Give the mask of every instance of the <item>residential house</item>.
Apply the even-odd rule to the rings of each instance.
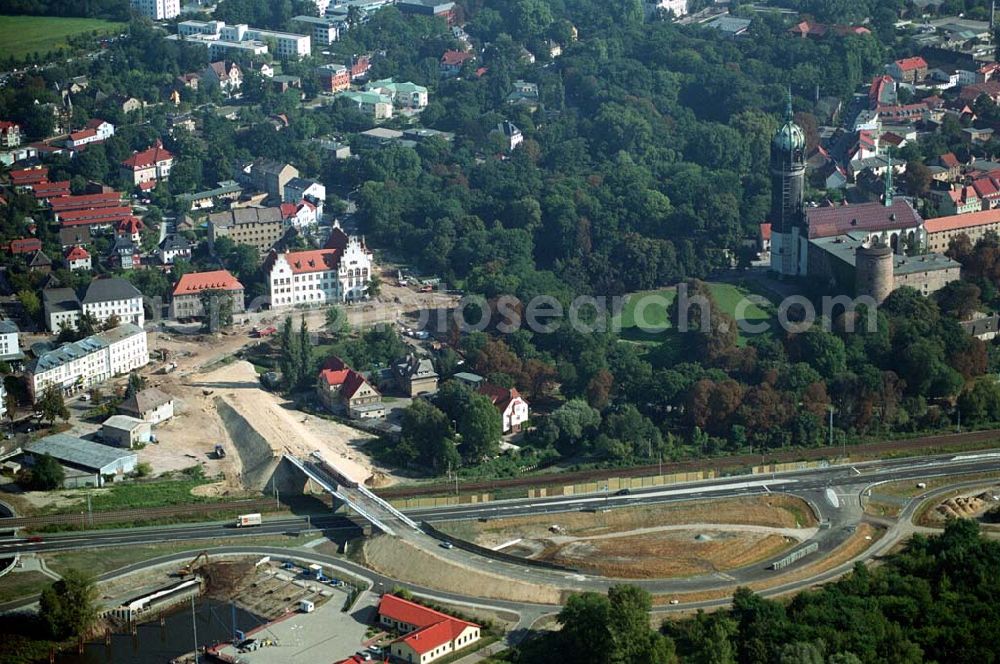
[[[152,147],[144,151],[135,153],[130,157],[122,162],[122,176],[130,181],[133,185],[141,187],[150,183],[155,183],[168,180],[174,159],[172,154],[164,148],[161,140],[157,139]]]
[[[205,272],[184,274],[173,289],[170,312],[171,318],[181,320],[205,317],[203,293],[211,293],[216,296],[230,298],[233,315],[245,312],[244,287],[227,269]]]
[[[393,364],[393,374],[396,385],[403,393],[410,397],[415,397],[421,394],[432,394],[437,391],[439,377],[434,368],[431,359],[412,354]]]
[[[962,164],[953,153],[949,152],[936,158],[931,165],[936,165],[942,167],[946,176],[945,180],[952,181],[957,180],[961,177],[962,171]]]
[[[157,424],[173,417],[174,413],[174,398],[154,387],[136,391],[130,396],[126,397],[117,407],[118,413],[136,418],[152,424]]]
[[[370,56],[364,54],[353,56],[349,64],[349,68],[352,82],[366,77],[371,68]]]
[[[201,75],[193,72],[179,75],[175,79],[175,83],[176,89],[173,91],[179,93],[179,89],[188,89],[196,92],[199,88],[201,83]],[[179,103],[179,98],[175,104]]]
[[[291,226],[300,230],[313,227],[318,223],[317,207],[309,201],[302,200],[297,203],[282,203],[280,207],[283,220]]]
[[[118,235],[108,252],[108,264],[113,268],[124,270],[131,270],[140,267],[142,263],[141,248],[140,244],[136,243],[129,235]]]
[[[328,64],[316,68],[315,72],[319,83],[320,89],[326,92],[333,93],[337,93],[350,89],[351,79],[350,72],[346,66],[338,64]]]
[[[385,410],[380,393],[359,373],[348,367],[337,357],[333,357],[325,362],[318,376],[316,391],[318,398],[325,408],[333,412],[346,412],[351,419],[382,419],[385,415]]]
[[[126,323],[75,342],[63,345],[40,356],[26,365],[25,376],[33,404],[37,402],[48,386],[54,385],[59,387],[66,396],[87,390],[93,386],[118,375],[126,374],[147,364],[149,359],[146,332],[137,325]]]
[[[66,252],[64,256],[65,261],[71,271],[84,270],[88,270],[92,269],[91,255],[84,247],[77,245],[72,245]]]
[[[266,192],[269,196],[278,201],[284,201],[284,187],[291,179],[299,177],[299,171],[289,164],[267,159],[258,159],[245,166],[242,170],[242,176],[249,186],[255,187],[257,190]]]
[[[964,142],[971,144],[984,144],[989,142],[992,138],[994,134],[994,129],[990,128],[981,128],[967,127],[962,129],[963,135],[962,137]]]
[[[528,82],[521,80],[514,81],[514,90],[507,96],[506,101],[509,105],[526,106],[532,110],[536,109],[539,103],[539,90],[537,84]]]
[[[439,66],[439,74],[443,77],[451,77],[458,76],[466,62],[475,61],[475,55],[469,52],[452,50],[446,50],[440,59]]]
[[[417,85],[411,82],[397,83],[390,78],[367,83],[364,88],[366,92],[372,92],[390,97],[395,106],[402,108],[417,109],[425,108],[428,103],[428,92],[426,87]]]
[[[243,83],[243,78],[242,71],[235,62],[222,60],[221,61],[211,62],[205,70],[201,74],[203,82],[209,85],[217,86],[224,95],[231,96],[239,92]]]
[[[185,237],[175,234],[169,234],[158,244],[158,253],[160,260],[163,265],[173,265],[176,259],[190,259],[192,254],[192,249],[191,244]]]
[[[974,187],[970,185],[951,185],[947,189],[939,190],[932,190],[928,193],[928,197],[935,202],[939,211],[944,215],[956,215],[965,214],[982,210],[982,203]]]
[[[322,305],[364,299],[372,274],[372,255],[361,239],[351,236],[344,245],[314,250],[287,252],[272,251],[262,268],[268,278],[272,309],[301,305]]]
[[[445,614],[390,594],[384,594],[381,599],[378,608],[378,623],[385,629],[403,635],[389,645],[388,650],[392,657],[401,662],[415,662],[421,664],[428,664],[467,647],[480,639],[480,626]]]
[[[47,274],[51,272],[52,266],[52,260],[41,250],[34,253],[28,263],[28,268],[30,272],[34,272],[42,274]]]
[[[887,66],[887,73],[895,79],[896,81],[915,84],[925,79],[928,73],[929,68],[927,62],[921,56],[916,56],[897,60]]]
[[[98,118],[94,118],[87,122],[84,128],[77,132],[71,133],[66,142],[66,146],[72,149],[78,149],[87,144],[103,142],[114,135],[115,131],[114,125],[109,122]]]
[[[22,135],[20,125],[14,122],[6,121],[0,121],[0,149],[8,150],[19,147],[22,142]]]
[[[478,387],[478,392],[489,398],[500,414],[503,433],[516,433],[520,431],[523,424],[529,419],[529,405],[515,388],[505,388],[488,383],[484,383]]]
[[[145,319],[143,307],[143,296],[131,283],[122,278],[108,278],[94,279],[89,285],[84,296],[81,301],[83,312],[93,315],[101,326],[114,315],[122,323],[129,323],[142,328],[145,323]]]
[[[276,75],[270,78],[270,83],[279,94],[283,94],[291,89],[302,89],[302,82],[300,76],[286,75]]]
[[[504,141],[505,150],[512,151],[524,141],[523,136],[519,128],[510,121],[505,120],[504,122],[500,123],[492,133],[497,134],[502,136]]]
[[[337,98],[343,98],[357,105],[359,111],[363,114],[370,117],[376,121],[393,118],[393,104],[391,98],[382,94],[371,92],[360,92],[348,91],[340,94]]]
[[[116,223],[114,227],[116,236],[124,236],[129,238],[134,243],[141,243],[141,233],[145,228],[143,222],[137,217],[133,216],[129,216]]]
[[[322,217],[323,211],[323,206],[326,199],[326,189],[324,185],[318,181],[305,178],[293,178],[286,183],[284,191],[284,198],[283,202],[292,203],[305,200],[313,204],[316,208],[317,217]]]

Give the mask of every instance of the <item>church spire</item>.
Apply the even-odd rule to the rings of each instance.
[[[793,117],[792,96],[790,84],[787,89],[786,119],[789,121],[793,121]]]

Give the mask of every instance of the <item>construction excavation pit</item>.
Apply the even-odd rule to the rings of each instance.
[[[549,562],[590,574],[614,578],[671,578],[730,570],[755,564],[774,557],[813,537],[817,531],[817,520],[807,502],[791,496],[773,494],[747,498],[692,502],[675,505],[659,505],[496,519],[483,522],[458,521],[439,524],[440,529],[451,535],[490,549],[527,559]]]

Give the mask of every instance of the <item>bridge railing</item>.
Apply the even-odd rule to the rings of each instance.
[[[402,522],[415,530],[420,531],[421,529],[419,524],[394,507],[388,502],[381,498],[359,483],[357,488],[361,493],[384,509]]]
[[[395,536],[395,531],[376,516],[355,501],[351,499],[329,475],[309,463],[304,462],[291,455],[285,455],[285,458],[298,468],[308,477],[319,484],[322,488],[346,503],[352,509],[385,533]]]

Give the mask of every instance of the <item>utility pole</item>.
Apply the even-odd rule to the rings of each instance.
[[[196,618],[194,596],[192,594],[191,599],[192,622],[194,643],[194,663],[198,664],[200,659],[199,657]]]
[[[88,492],[86,496],[87,500],[88,524],[93,526],[93,518],[91,500],[91,496]]]

